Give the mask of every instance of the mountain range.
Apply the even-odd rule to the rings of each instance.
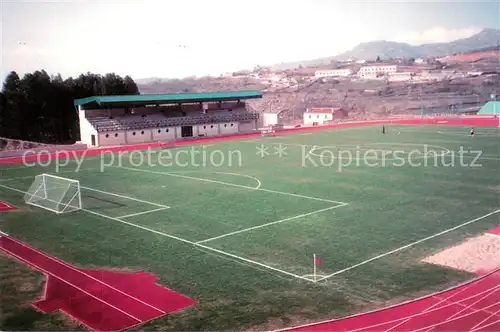
[[[276,69],[283,69],[296,68],[300,66],[306,67],[310,67],[329,64],[333,61],[352,59],[365,60],[375,60],[378,56],[380,59],[397,58],[412,58],[441,57],[458,53],[465,53],[479,50],[498,49],[500,44],[500,30],[488,28],[470,37],[456,40],[451,42],[443,43],[434,43],[418,45],[412,45],[405,43],[386,41],[385,40],[368,42],[359,44],[351,50],[337,55],[323,58],[293,62],[283,63],[273,66]]]
[[[488,28],[470,37],[456,40],[451,42],[443,43],[434,43],[418,45],[412,45],[405,43],[381,40],[363,43],[346,52],[333,56],[309,60],[282,63],[272,66],[273,69],[281,70],[301,67],[314,67],[324,65],[328,65],[333,61],[352,59],[365,60],[376,60],[377,56],[382,59],[395,58],[411,58],[442,57],[459,53],[467,53],[477,51],[496,49],[500,49],[500,30]],[[163,81],[167,78],[150,78],[134,79],[138,84],[145,85]]]

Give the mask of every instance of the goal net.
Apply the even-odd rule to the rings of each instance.
[[[60,177],[44,173],[36,176],[29,189],[24,196],[24,199],[27,204],[35,206],[54,212],[58,214],[62,213],[66,213],[82,209],[80,185],[79,181],[67,178]]]

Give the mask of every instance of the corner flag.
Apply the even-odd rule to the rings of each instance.
[[[315,261],[315,265],[322,265],[323,262],[315,255],[314,259]]]
[[[322,265],[323,263],[316,255],[316,254],[313,255],[314,261],[313,269],[314,273],[313,274],[314,278],[314,282],[316,282],[316,266]]]

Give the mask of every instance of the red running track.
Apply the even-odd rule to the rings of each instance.
[[[158,277],[145,272],[127,273],[112,271],[79,269],[63,262],[16,240],[0,233],[0,249],[46,275],[47,279],[43,298],[34,303],[35,307],[45,313],[60,310],[79,321],[93,330],[102,331],[118,331],[130,328],[193,305],[197,303],[191,299],[155,283]]]
[[[381,332],[418,331],[422,332],[441,331],[463,331],[500,332],[500,268],[490,272],[476,271],[484,276],[457,287],[412,301],[383,309],[336,320],[315,323],[281,331],[299,332],[326,331],[360,331]],[[488,231],[489,234],[500,234],[500,226]]]
[[[487,232],[490,234],[499,235],[500,237],[500,226],[497,227],[492,229],[491,229]]]
[[[163,148],[207,143],[227,140],[231,140],[256,137],[260,136],[260,133],[253,133],[249,134],[239,134],[221,137],[200,137],[196,139],[190,140],[170,142],[157,142],[129,145],[94,148],[72,151],[57,151],[53,153],[28,153],[23,157],[10,157],[0,158],[0,164],[19,164],[27,162],[37,162],[46,161],[52,159],[65,159],[86,156],[98,155],[123,151],[144,150],[150,148]],[[448,125],[463,126],[468,125],[472,126],[499,127],[499,119],[495,117],[485,117],[477,116],[475,117],[469,117],[447,118],[446,117],[401,119],[385,120],[374,120],[339,123],[322,126],[292,128],[279,131],[279,134],[283,134],[297,132],[320,130],[378,124],[386,123],[412,125]]]
[[[6,202],[2,201],[0,201],[0,212],[3,212],[15,210],[17,209],[16,207]]]
[[[317,331],[368,331],[372,332],[393,331],[420,331],[424,332],[439,331],[500,331],[500,268],[471,282],[449,290],[419,299],[384,309],[341,319],[307,325],[282,331],[304,332]]]

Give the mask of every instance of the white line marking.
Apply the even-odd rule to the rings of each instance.
[[[116,217],[118,219],[133,217],[146,214],[155,212],[168,209],[170,208],[157,208],[159,209],[155,209],[141,212],[129,214],[127,215]]]
[[[156,307],[137,298],[131,295],[116,288],[115,287],[104,282],[66,263],[58,260],[53,257],[42,252],[37,250],[33,250],[37,253],[57,263],[67,267],[70,269],[75,271],[91,279],[112,289],[137,301],[158,311],[165,314],[166,312]],[[29,249],[31,249],[25,244],[15,239],[10,239],[13,241]]]
[[[368,263],[386,256],[400,251],[431,239],[447,233],[465,226],[476,222],[483,219],[496,214],[500,212],[500,208],[494,211],[456,226],[435,234],[419,240],[398,248],[390,251],[371,258],[349,267],[338,271],[331,274],[318,280],[318,282],[353,269],[360,266],[364,265]]]
[[[448,299],[457,295],[458,294],[463,292],[464,290],[454,294],[446,299],[442,300],[436,296],[431,296],[440,300],[439,302],[427,309],[420,313],[427,313],[430,308],[434,307],[443,302],[449,305],[453,305],[454,304],[459,306],[463,308],[463,309],[448,317],[444,320],[438,324],[443,324],[454,320],[457,315],[468,309],[469,309],[474,313],[482,312],[490,314],[492,313],[484,308],[480,309],[472,308],[473,305],[481,301],[485,298],[493,294],[499,290],[500,285],[496,286],[492,286],[494,287],[478,294],[465,299],[460,300],[457,302],[452,301],[448,301]],[[466,306],[460,302],[475,298],[480,296],[479,300],[476,300],[472,305]],[[409,318],[385,331],[388,332],[395,328],[400,326],[411,320],[413,318]],[[430,327],[419,328],[421,330],[427,329],[427,331],[432,330],[434,326]],[[483,293],[490,293],[486,295],[481,297],[480,297]]]
[[[36,176],[32,175],[31,175],[29,176],[14,177],[10,178],[0,179],[0,182],[5,182],[21,180],[26,179],[30,179],[30,178],[32,179]]]
[[[81,209],[84,211],[91,214],[112,220],[114,220],[127,225],[131,226],[151,232],[160,235],[174,239],[188,244],[196,244],[193,242],[185,239],[172,235],[151,229],[140,225],[129,222],[113,217],[93,211],[86,209]]]
[[[345,206],[348,204],[340,204],[342,205],[338,205],[331,207],[321,209],[307,213],[302,214],[272,222],[240,230],[228,233],[218,236],[204,240],[196,242],[196,244],[204,243],[207,242],[219,239],[233,235],[261,228],[288,221],[304,217],[322,212]]]
[[[47,274],[57,279],[62,281],[67,284],[75,288],[84,293],[101,302],[126,315],[130,317],[139,322],[142,322],[142,320],[122,310],[100,298],[97,297],[77,286],[65,280],[42,268],[36,264],[32,262],[29,262],[21,257],[15,254],[4,248],[1,249],[7,252],[11,255],[15,257],[19,260],[26,263],[27,264],[35,267],[40,271],[42,271]]]
[[[321,321],[292,327],[284,328],[272,331],[273,332],[282,332],[289,331],[300,328],[302,329],[308,327],[317,326],[323,324],[330,323],[347,319],[352,319],[371,314],[375,314],[379,312],[383,312],[391,309],[400,307],[420,301],[425,300],[432,296],[439,296],[458,289],[461,288],[466,288],[473,285],[476,285],[487,280],[491,276],[500,273],[500,267],[482,276],[476,277],[471,280],[467,281],[455,286],[449,287],[446,289],[430,295],[426,295],[415,299],[404,301],[400,303],[386,307],[381,309],[377,309],[350,315],[340,318],[329,319]],[[447,298],[448,299],[462,292],[464,290],[462,289],[460,291]],[[397,319],[396,321],[409,317],[409,316]],[[462,299],[467,300],[468,298]]]
[[[0,178],[0,182],[5,182],[19,180],[33,178],[35,178],[35,175],[32,175],[28,176],[22,176],[18,177],[6,178],[4,179]],[[65,170],[67,171],[62,170],[64,171],[52,172],[46,172],[45,174],[53,175],[57,174],[66,173],[79,173],[75,170]],[[90,171],[99,170],[99,168],[85,168],[87,169],[83,169],[79,170],[79,172],[84,171]]]
[[[443,321],[421,328],[414,330],[411,331],[416,332],[431,330],[434,329],[434,328],[444,324],[447,323],[462,319],[463,318],[474,315],[478,313],[478,311],[474,311],[471,313],[469,313],[452,319],[448,321]],[[497,305],[498,305],[498,303],[494,303],[483,308],[483,310],[486,309],[488,309]]]
[[[457,302],[453,303],[463,307],[463,309],[448,317],[443,321],[442,320],[441,324],[446,323],[453,320],[453,319],[461,313],[469,309],[475,312],[484,312],[490,314],[489,318],[495,315],[495,313],[491,313],[486,310],[473,308],[473,306],[487,298],[493,295],[500,289],[500,285],[493,290],[487,294],[481,297],[480,298],[469,305],[464,305],[459,302]],[[475,326],[472,328],[476,327],[482,323],[480,323]]]
[[[0,200],[0,204],[4,206],[3,207],[7,208],[14,209],[15,207],[6,202],[1,202]]]
[[[13,170],[22,169],[27,169],[32,167],[36,167],[35,165],[31,166],[24,165],[24,166],[9,167],[5,168],[0,168],[0,172],[3,171]]]
[[[189,244],[208,250],[240,260],[266,268],[275,271],[300,279],[313,282],[313,280],[306,278],[304,278],[298,275],[279,269],[270,266],[239,256],[232,254],[210,247],[200,244],[198,244],[192,241],[188,240],[172,235],[165,233],[132,223],[119,219],[102,214],[93,211],[82,209],[87,212],[101,217],[106,218],[120,222],[130,226],[138,228],[160,235],[167,237]]]
[[[492,312],[487,310],[480,309],[470,308],[471,310],[476,311],[481,311],[490,314],[492,314]],[[453,303],[460,306],[464,308],[468,306],[460,302],[463,300],[459,300],[458,302],[451,302]],[[437,296],[432,296],[435,298],[441,300],[441,298]]]
[[[253,143],[263,140],[260,138],[254,138],[256,139],[243,140],[239,142],[249,143]]]
[[[109,192],[96,189],[83,186],[80,186],[80,188],[92,191],[99,192],[105,194],[135,201],[160,207],[165,208],[171,208],[168,206],[164,205],[147,201],[119,194],[117,194]]]
[[[495,237],[500,237],[500,234],[489,233],[487,232],[483,234],[486,234],[484,235]]]
[[[369,151],[386,152],[386,151],[390,152],[392,150],[377,150],[367,147],[365,148],[361,148],[363,146],[366,146],[372,144],[383,144],[381,143],[371,143],[345,144],[341,144],[330,146],[325,146],[306,144],[289,144],[285,143],[286,146],[305,147],[313,147],[312,151],[316,149],[325,148],[338,148],[345,147],[354,149],[361,151]],[[441,149],[441,150],[446,153],[442,153],[437,156],[449,156],[452,151],[442,146],[427,144],[425,143],[420,144],[411,144],[411,145],[422,146],[437,147]],[[480,156],[478,160],[484,159],[485,160],[489,160],[500,161],[500,157]],[[394,142],[387,144],[398,145],[409,145],[408,143],[402,143]],[[463,158],[476,158],[476,156],[471,156],[463,155]],[[453,154],[452,156],[455,158],[460,158],[460,155]],[[278,143],[270,143],[273,144],[280,144]],[[356,147],[359,146],[359,149]]]
[[[313,200],[328,202],[336,204],[348,204],[345,202],[337,201],[326,199],[309,196],[284,192],[267,189],[261,188],[256,189],[256,188],[248,186],[240,185],[228,182],[213,180],[202,178],[184,175],[172,173],[156,171],[153,171],[145,169],[134,168],[122,166],[112,166],[116,168],[121,168],[133,171],[149,173],[154,174],[165,175],[175,177],[183,178],[200,181],[219,184],[241,188],[251,190],[255,190],[268,192],[278,194],[303,198]]]
[[[486,160],[491,160],[500,161],[500,158],[488,157],[484,157],[480,156],[478,159],[479,160],[483,159]],[[465,156],[468,158],[475,158],[475,156]]]
[[[464,292],[470,288],[468,287],[470,287],[476,284],[475,282],[471,282],[465,286],[462,286],[462,287],[458,292],[454,293],[450,296],[443,298],[445,299],[441,299],[435,295],[430,295],[432,296],[440,300],[440,301],[432,305],[421,312],[422,313],[426,313],[433,310],[436,307],[443,303],[449,303],[458,304],[461,302],[456,302],[450,299]],[[400,323],[393,326],[384,332],[388,332],[397,327],[411,320],[411,318],[408,318]]]
[[[498,317],[498,314],[500,314],[500,310],[499,308],[496,312],[487,318],[482,320],[482,321],[475,325],[469,330],[470,332],[477,331],[477,329],[483,329],[489,326],[497,323],[500,322],[500,319],[484,326],[481,326],[481,323],[482,324],[494,316]]]
[[[401,320],[406,319],[410,320],[417,317],[423,316],[429,313],[437,311],[455,305],[455,303],[449,303],[445,305],[425,312],[421,312],[396,319],[388,320],[390,321],[385,321],[372,325],[360,327],[356,329],[350,330],[348,331],[352,332],[364,330],[371,331],[368,329],[372,329],[381,325],[385,325],[389,323],[395,323]],[[463,301],[471,299],[479,295],[489,291],[499,286],[495,286],[491,288],[479,293],[463,299]],[[417,331],[431,327],[430,325],[425,327],[418,330],[411,330],[413,331]],[[456,318],[456,319],[460,319],[468,315],[464,315]],[[497,304],[494,304],[482,309],[486,309]],[[441,324],[442,322],[438,323]]]
[[[314,282],[313,280],[276,268],[239,256],[200,244],[196,244],[195,242],[172,235],[155,230],[136,224],[132,223],[113,217],[89,210],[85,209],[80,209],[82,211],[115,221],[134,227],[157,234],[163,236],[170,238],[198,247],[224,255],[259,266],[287,275],[303,280],[310,282]],[[14,188],[4,185],[0,184],[0,188],[1,187],[14,191],[25,194],[27,193],[25,191]]]
[[[257,186],[253,189],[258,189],[260,188],[262,184],[260,180],[258,178],[245,174],[234,173],[228,172],[213,172],[216,174],[221,174],[237,176],[249,178],[254,180],[257,182]]]
[[[480,330],[478,329],[482,329],[484,332],[484,329],[490,326],[495,324],[500,323],[500,319],[498,320],[497,320],[493,322],[483,326],[475,329],[472,329],[468,332],[474,332]],[[499,311],[496,312],[499,313],[500,313],[500,309]],[[490,315],[490,317],[488,319],[492,317]],[[485,321],[481,322],[482,323]]]

